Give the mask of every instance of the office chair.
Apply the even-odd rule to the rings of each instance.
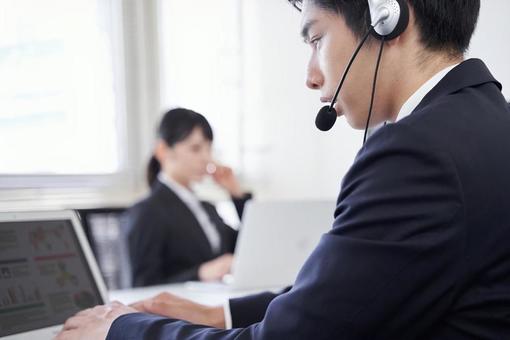
[[[123,214],[127,208],[114,207],[104,207],[106,208],[84,209],[77,209],[76,211],[81,220],[84,230],[93,252],[96,257],[102,275],[109,290],[128,288],[132,286],[131,281],[131,268],[127,248],[126,235],[123,229]]]

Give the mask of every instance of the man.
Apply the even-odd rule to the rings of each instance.
[[[126,339],[438,339],[508,339],[510,332],[510,181],[510,142],[510,116],[499,85],[480,60],[462,60],[478,18],[479,0],[409,0],[409,24],[400,36],[386,43],[380,69],[371,126],[384,126],[375,131],[360,151],[352,167],[344,178],[335,213],[333,229],[325,235],[302,269],[293,287],[278,296],[266,294],[230,301],[234,329],[224,330],[137,312],[133,308],[115,304],[83,312],[68,320],[59,339],[91,338]],[[302,6],[302,32],[312,51],[308,72],[307,86],[321,92],[321,100],[329,102],[352,52],[366,31],[367,1],[304,0]],[[355,128],[364,128],[379,44],[372,39],[361,51],[352,68],[335,108]],[[196,323],[220,326],[226,325],[222,308],[207,308],[167,294],[134,306],[141,310],[189,320]],[[290,1],[300,6],[302,1]]]

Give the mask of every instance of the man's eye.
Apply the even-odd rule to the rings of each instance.
[[[310,42],[311,45],[316,48],[316,46],[317,48],[321,40],[321,37],[316,37],[318,38],[313,38]]]

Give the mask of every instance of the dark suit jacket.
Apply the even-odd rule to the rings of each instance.
[[[244,315],[252,320],[239,320],[251,326],[229,330],[217,330],[151,315],[131,314],[118,318],[110,329],[108,340],[121,339],[128,333],[132,339],[150,338],[155,339],[290,339],[296,340],[367,339],[407,340],[412,339],[510,339],[510,114],[498,84],[480,60],[468,60],[455,68],[425,97],[411,115],[376,132],[361,149],[352,167],[344,178],[335,213],[333,229],[324,236],[301,270],[291,290],[272,299],[266,295],[255,298],[260,311]]]
[[[149,196],[128,210],[126,219],[127,223],[128,244],[132,271],[133,286],[143,286],[193,280],[198,280],[198,269],[201,264],[225,253],[233,253],[238,233],[223,222],[212,204],[205,202],[201,203],[220,234],[221,242],[221,248],[219,253],[214,254],[209,242],[198,221],[186,205],[170,188],[159,181],[156,181]],[[240,216],[241,216],[245,200],[235,200],[236,207]]]

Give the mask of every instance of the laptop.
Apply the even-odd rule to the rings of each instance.
[[[283,287],[293,284],[301,267],[317,245],[322,235],[332,228],[335,205],[333,201],[301,201],[259,202],[253,201],[248,203],[245,212],[244,226],[242,227],[236,247],[232,271],[231,286],[238,289],[272,287]]]
[[[232,273],[225,276],[222,283],[189,282],[186,286],[190,289],[207,291],[216,289],[243,290],[276,289],[293,284],[301,267],[317,245],[322,235],[332,228],[335,205],[334,201],[283,201],[271,202],[251,201],[246,204],[243,216],[243,222],[238,237],[232,269]]]
[[[72,211],[62,211],[58,212],[28,212],[0,213],[0,338],[8,340],[33,339],[52,339],[60,330],[66,319],[84,309],[107,302],[107,291],[99,270],[84,234],[78,217]]]

